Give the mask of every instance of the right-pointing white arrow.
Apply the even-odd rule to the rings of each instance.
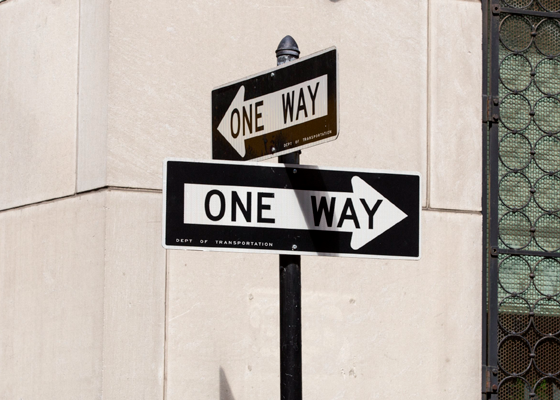
[[[318,118],[326,116],[328,112],[328,101],[327,74],[275,92],[245,101],[245,87],[241,86],[217,128],[220,133],[241,156],[245,157],[245,140],[280,130]]]
[[[354,176],[351,180],[353,192],[337,192],[237,186],[229,186],[198,184],[185,184],[184,224],[192,224],[290,229],[353,232],[350,245],[353,250],[357,250],[407,217],[407,215],[358,176]]]
[[[368,222],[367,226],[363,226],[359,229],[353,231],[351,242],[352,249],[357,250],[389,229],[408,216],[377,191],[360,178],[355,175],[351,180],[353,188],[353,195],[355,199],[359,199],[368,215]],[[378,208],[374,212],[373,207],[378,204]]]

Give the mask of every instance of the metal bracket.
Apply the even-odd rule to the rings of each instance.
[[[497,123],[499,122],[499,103],[500,105],[499,97],[495,96],[493,97],[492,98],[492,102],[491,106],[490,103],[488,106],[490,111],[489,112],[489,118],[492,122]],[[492,114],[490,118],[490,113]]]
[[[493,380],[496,381],[498,373],[498,369],[496,366],[492,366],[482,365],[482,394],[490,394],[497,393],[498,389],[497,385],[494,383],[493,385]]]
[[[491,98],[487,95],[482,95],[483,107],[483,111],[482,122],[486,122],[490,121],[495,123],[499,122],[499,103],[500,105],[499,97],[496,96]]]

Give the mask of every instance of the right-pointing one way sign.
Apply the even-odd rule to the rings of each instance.
[[[337,55],[336,48],[331,48],[302,59],[290,62],[271,70],[217,88],[212,91],[212,145],[213,159],[237,160],[241,161],[266,159],[336,139],[338,135],[338,98],[337,75]]]
[[[420,176],[415,173],[398,173],[362,170],[341,170],[299,165],[242,163],[234,162],[203,162],[175,160],[166,160],[164,175],[164,247],[212,250],[335,256],[418,259],[420,255]]]

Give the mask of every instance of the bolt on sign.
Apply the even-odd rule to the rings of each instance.
[[[263,253],[386,258],[401,258],[418,259],[420,255],[420,176],[416,173],[398,173],[351,169],[345,170],[298,165],[217,161],[207,162],[167,159],[164,164],[164,212],[163,247],[170,249],[187,249]]]
[[[267,71],[217,88],[212,91],[212,147],[213,159],[245,161],[250,160],[261,160],[277,156],[336,139],[339,132],[338,115],[337,50],[333,47]]]

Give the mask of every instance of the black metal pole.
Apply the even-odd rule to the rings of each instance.
[[[279,265],[280,291],[280,382],[281,400],[302,400],[302,388],[301,307],[301,257],[297,255],[280,255]],[[300,52],[296,42],[291,36],[285,36],[276,50],[277,66],[298,58]],[[279,163],[299,164],[300,150],[279,157]]]
[[[300,261],[301,257],[296,255],[280,255],[280,384],[281,400],[302,400],[302,359],[301,336],[301,284]]]

